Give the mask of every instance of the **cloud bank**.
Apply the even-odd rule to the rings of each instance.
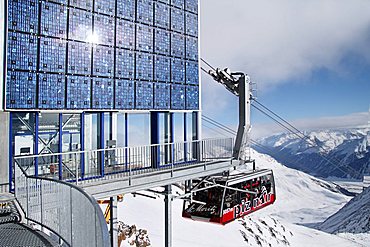
[[[258,82],[261,87],[268,87],[294,79],[301,79],[310,75],[313,70],[320,68],[326,68],[332,70],[343,70],[339,66],[340,61],[347,52],[357,52],[365,56],[370,60],[370,54],[368,47],[370,39],[370,2],[365,0],[320,0],[304,1],[282,0],[277,1],[227,0],[201,0],[201,56],[216,66],[225,66],[250,73],[253,79]]]

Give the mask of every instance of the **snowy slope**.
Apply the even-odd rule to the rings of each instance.
[[[330,217],[324,222],[319,226],[319,229],[331,233],[342,233],[346,232],[351,233],[370,233],[370,186],[360,194],[351,200],[342,208],[336,213]]]
[[[323,232],[297,224],[304,224],[322,222],[329,216],[341,208],[350,198],[336,191],[336,187],[298,171],[283,166],[268,156],[253,152],[253,156],[256,160],[256,164],[261,167],[269,167],[273,169],[276,181],[277,199],[276,203],[268,208],[259,211],[245,218],[223,226],[207,223],[192,221],[181,217],[182,201],[176,199],[173,203],[173,246],[178,247],[207,247],[256,246],[260,247],[269,246],[337,246],[342,247],[361,246],[351,241]],[[164,246],[163,240],[164,236],[164,208],[163,197],[156,195],[158,199],[153,199],[129,195],[125,195],[123,202],[119,204],[118,219],[123,221],[127,224],[148,230],[149,237],[153,246]]]

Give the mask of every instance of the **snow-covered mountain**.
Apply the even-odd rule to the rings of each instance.
[[[353,241],[311,228],[307,227],[324,221],[328,217],[337,211],[352,198],[345,195],[334,185],[315,178],[302,172],[285,167],[269,156],[252,151],[252,156],[256,161],[257,167],[273,169],[276,183],[277,200],[273,205],[252,214],[242,219],[223,226],[189,220],[181,217],[182,201],[178,200],[173,201],[173,246],[180,247],[209,247],[256,246],[260,247],[269,246],[295,246],[299,247],[312,246],[336,246],[341,247],[364,246]],[[118,219],[123,221],[127,224],[136,226],[147,230],[152,246],[164,246],[163,240],[164,236],[164,205],[163,198],[159,195],[153,195],[158,199],[151,199],[137,196],[125,195],[123,202],[118,205]],[[182,193],[177,188],[174,193]]]
[[[290,167],[301,170],[316,176],[324,177],[361,178],[364,172],[370,172],[370,130],[367,128],[356,128],[348,130],[329,130],[313,131],[305,133],[306,140],[300,138],[294,134],[277,134],[257,141],[267,148],[255,147],[258,151],[271,155],[280,162]]]
[[[319,225],[318,229],[331,233],[370,233],[370,186],[368,188],[351,200],[342,208],[338,212],[331,216],[321,224]]]

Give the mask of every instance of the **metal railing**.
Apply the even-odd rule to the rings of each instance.
[[[14,160],[20,167],[27,168],[27,174],[34,174],[37,168],[37,175],[52,178],[58,178],[63,180],[72,181],[87,180],[91,178],[103,177],[107,175],[121,173],[126,176],[131,176],[166,169],[173,169],[177,167],[184,167],[196,164],[208,163],[225,159],[231,159],[233,151],[234,142],[233,138],[226,138],[222,139],[209,139],[184,142],[167,143],[135,147],[123,147],[94,150],[70,152],[53,154],[46,154],[22,156],[14,156]]]
[[[15,196],[24,213],[26,219],[56,234],[61,240],[64,246],[87,246],[106,247],[110,246],[110,240],[107,225],[100,207],[94,199],[81,189],[72,184],[47,178],[28,176],[24,170],[16,163],[14,167],[15,172],[14,187]]]

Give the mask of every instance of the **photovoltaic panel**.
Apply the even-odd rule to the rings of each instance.
[[[130,20],[135,20],[135,0],[125,0],[121,1],[117,1],[117,16],[121,18],[124,18]]]
[[[157,55],[155,56],[154,69],[154,80],[162,82],[169,82],[170,80],[170,76],[171,72],[170,70],[171,62],[171,58],[166,56]]]
[[[87,10],[92,10],[93,6],[93,0],[70,0],[70,5],[73,6],[81,8]]]
[[[23,88],[24,82],[19,81],[17,88],[22,89],[23,94],[11,102],[6,99],[6,107],[10,109],[96,109],[108,110],[113,109],[169,109],[182,110],[196,107],[196,104],[188,105],[188,98],[193,89],[186,89],[188,85],[199,87],[198,49],[198,0],[38,0],[8,0],[8,12],[7,69],[9,73],[22,72],[35,73],[36,87],[34,94],[26,93],[28,86]],[[55,80],[39,81],[48,75],[64,77],[64,88],[50,82]],[[6,85],[6,94],[19,95],[13,86],[8,85],[10,78]],[[65,98],[58,103],[59,96],[52,90],[60,88]],[[21,76],[12,76],[17,81]],[[32,99],[25,100],[30,94]],[[191,93],[196,97],[200,96],[195,93]],[[174,90],[181,90],[177,94]]]
[[[39,96],[38,101],[38,108],[43,109],[61,109],[65,108],[65,76],[56,74],[39,74],[38,89],[39,89],[38,96]]]
[[[18,109],[32,109],[36,108],[36,73],[22,72],[12,71],[8,71],[7,76],[7,87],[6,100],[7,108]]]
[[[37,33],[38,27],[38,20],[39,6],[37,0],[8,0],[8,17],[9,21],[8,23],[9,29],[14,30],[21,31],[29,33]]]
[[[155,45],[154,49],[155,53],[163,54],[166,55],[170,55],[170,32],[162,29],[155,29]]]
[[[32,70],[32,71],[36,70],[37,60],[37,45],[38,41],[37,37],[29,34],[18,33],[8,32],[8,60],[7,65],[9,69]]]
[[[199,83],[199,67],[198,62],[192,61],[186,61],[186,83],[189,84],[198,85]]]
[[[134,79],[135,67],[135,52],[131,50],[121,49],[117,49],[116,52],[116,76],[117,78],[121,78]]]
[[[136,26],[134,22],[123,20],[117,20],[116,45],[119,47],[130,49],[135,49],[135,32]]]
[[[170,109],[170,85],[165,83],[154,83],[154,108],[157,109]]]
[[[92,80],[93,84],[92,91],[92,108],[95,109],[113,109],[113,102],[114,92],[113,79],[103,78],[93,78]]]
[[[189,59],[197,61],[198,59],[198,39],[193,37],[188,36],[187,38],[186,36],[186,58]]]
[[[115,21],[113,17],[110,17],[98,14],[94,14],[94,35],[96,35],[97,39],[94,43],[113,46],[114,44],[114,39]]]
[[[185,57],[185,37],[181,34],[176,33],[172,33],[171,38],[171,55],[175,57],[179,57],[181,58]]]
[[[47,72],[57,72],[61,73],[65,72],[66,52],[66,41],[60,39],[41,37],[40,40],[40,66],[39,64],[40,71]]]
[[[42,35],[62,38],[66,38],[67,36],[67,7],[59,4],[57,4],[50,2],[42,2],[41,7],[41,30],[40,30]]]
[[[153,83],[151,82],[136,82],[136,90],[135,94],[136,102],[136,109],[152,109],[153,107]]]
[[[194,13],[198,13],[198,0],[186,0],[185,3],[185,8],[186,10]]]
[[[194,110],[199,109],[199,88],[200,87],[196,86],[187,85],[186,88],[186,109],[189,110]]]
[[[181,110],[185,109],[185,87],[186,86],[182,85],[173,84],[171,87],[171,109],[176,110]]]
[[[171,9],[171,26],[172,30],[182,33],[184,32],[185,23],[185,19],[184,10],[173,7]]]
[[[153,80],[153,55],[148,53],[137,52],[136,55],[136,79],[141,80]]]
[[[154,32],[152,27],[146,25],[138,24],[136,26],[136,46],[137,50],[142,51],[153,52],[153,36]]]
[[[171,0],[171,4],[174,6],[179,7],[177,8],[182,8],[183,10],[184,6],[184,0],[175,0]],[[185,0],[186,1],[188,0]]]
[[[167,5],[163,3],[159,2],[155,2],[155,26],[167,29],[171,28],[170,27],[170,7]]]
[[[73,40],[77,40],[87,42],[88,40],[92,35],[92,14],[93,13],[78,9],[70,8],[69,13],[69,38]]]
[[[92,48],[91,44],[78,42],[70,41],[68,45],[68,52],[69,56],[68,61],[68,73],[72,74],[89,75],[91,74],[91,52]]]
[[[185,61],[181,59],[175,58],[172,59],[171,70],[171,82],[176,83],[180,83],[184,84],[185,82]]]
[[[69,109],[90,109],[91,107],[91,80],[89,77],[79,76],[68,76],[67,79],[67,97],[66,101],[68,110]]]
[[[113,77],[114,59],[114,49],[109,47],[98,45],[97,45],[93,47],[93,57],[94,55],[93,63],[93,74],[97,76],[102,76]]]
[[[153,1],[151,0],[137,0],[137,15],[136,19],[138,22],[148,24],[153,25],[153,15],[154,17],[153,8]]]
[[[186,34],[189,35],[197,37],[198,35],[198,16],[195,14],[191,14],[193,13],[186,12]]]
[[[116,81],[115,96],[115,109],[134,109],[135,107],[135,85],[134,81],[130,80],[123,80],[117,79]]]
[[[115,16],[115,5],[116,1],[114,0],[95,0],[95,4],[94,6],[95,12],[102,13],[113,16],[114,14]],[[127,1],[128,0],[124,0],[123,2]]]

